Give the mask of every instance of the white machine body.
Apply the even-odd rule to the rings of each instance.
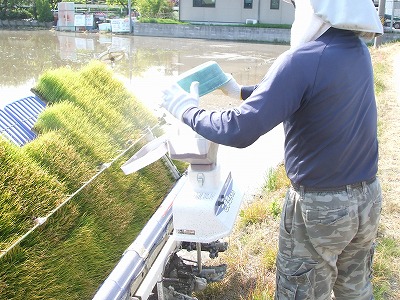
[[[173,224],[174,230],[173,235],[176,240],[190,242],[209,243],[227,236],[232,231],[237,215],[239,211],[243,195],[237,187],[230,171],[223,168],[217,163],[217,155],[218,145],[202,137],[191,130],[187,131],[188,126],[184,125],[186,127],[181,127],[176,136],[170,139],[168,144],[169,154],[171,158],[185,161],[190,163],[187,174],[188,180],[181,191],[174,200],[173,209]]]
[[[217,164],[214,169],[210,171],[194,171],[191,166],[188,171],[189,180],[174,200],[173,209],[173,224],[174,230],[173,235],[176,240],[181,241],[208,243],[225,237],[231,233],[240,207],[243,195],[237,187],[232,177],[231,172],[224,172]]]
[[[176,126],[176,133],[169,136],[162,136],[152,141],[141,149],[121,167],[126,174],[133,172],[158,159],[168,152],[171,159],[180,160],[190,163],[187,173],[188,179],[180,192],[176,197],[173,204],[173,236],[178,241],[209,243],[225,237],[231,233],[241,205],[243,194],[238,188],[234,179],[229,169],[221,167],[217,162],[217,156],[218,144],[212,142],[195,133],[192,129],[181,123]]]

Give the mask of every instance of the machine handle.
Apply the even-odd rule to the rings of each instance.
[[[168,151],[167,144],[166,144],[168,139],[167,135],[163,135],[148,143],[144,146],[134,155],[120,167],[126,176],[127,175],[137,171],[156,161],[165,155]]]

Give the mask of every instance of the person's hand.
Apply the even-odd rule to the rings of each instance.
[[[236,81],[231,74],[225,74],[231,79],[225,84],[218,88],[221,89],[224,94],[232,98],[243,100],[241,98],[241,87]]]
[[[190,89],[190,93],[188,93],[184,90],[176,83],[175,83],[168,88],[162,91],[162,101],[161,106],[171,113],[173,116],[179,120],[182,120],[182,117],[185,111],[193,107],[197,107],[199,102],[199,95],[198,90],[199,82],[196,81],[191,83]]]

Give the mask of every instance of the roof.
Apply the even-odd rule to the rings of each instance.
[[[30,96],[13,102],[5,106],[4,109],[0,109],[0,134],[19,146],[23,146],[30,141],[36,138],[36,133],[32,129],[39,115],[44,109],[46,105],[38,96]]]

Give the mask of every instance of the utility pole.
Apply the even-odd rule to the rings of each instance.
[[[132,14],[131,7],[131,0],[128,0],[128,7],[129,23],[129,33],[132,34],[132,19],[131,12]]]
[[[385,8],[386,0],[379,0],[378,13],[378,15],[381,21],[382,25],[383,26],[385,19]],[[375,48],[378,48],[382,43],[382,36],[377,36],[379,37],[375,37],[374,44]]]

